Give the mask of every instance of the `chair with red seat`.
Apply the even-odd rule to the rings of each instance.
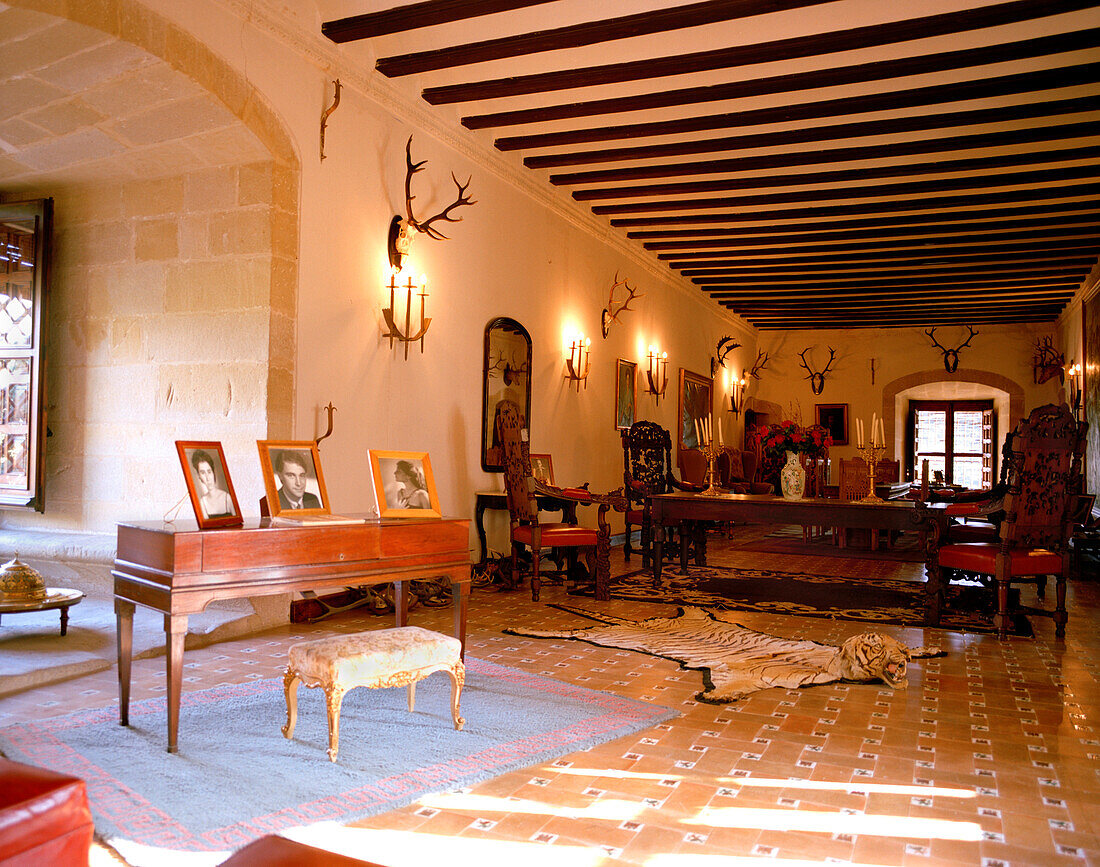
[[[1081,465],[1087,424],[1075,420],[1067,405],[1037,407],[1013,432],[1008,477],[1001,507],[1004,513],[997,541],[958,542],[941,545],[929,569],[928,620],[934,626],[944,601],[946,585],[952,575],[948,570],[967,575],[986,576],[986,581],[997,591],[994,624],[1000,637],[1006,636],[1010,625],[1009,592],[1011,583],[1032,582],[1039,576],[1053,575],[1056,579],[1056,602],[1054,611],[1020,606],[1027,613],[1053,617],[1057,637],[1063,637],[1068,616],[1065,608],[1066,582],[1070,567],[1069,541],[1079,515],[1082,492]]]
[[[16,867],[37,867],[44,864],[53,867],[87,867],[93,834],[93,824],[86,793],[85,783],[82,779],[31,765],[0,758],[0,864]]]
[[[505,399],[499,403],[495,423],[496,434],[502,450],[507,504],[510,520],[511,560],[512,574],[517,581],[520,574],[519,554],[525,546],[530,549],[532,559],[531,580],[532,600],[538,601],[541,587],[540,568],[541,551],[545,548],[564,549],[567,555],[568,573],[573,575],[579,550],[584,549],[590,578],[594,578],[596,599],[608,599],[610,579],[609,549],[610,529],[605,516],[609,508],[626,511],[626,501],[620,490],[606,495],[593,494],[585,488],[557,488],[537,481],[532,474],[526,425],[518,405]],[[536,493],[582,504],[598,504],[597,529],[566,523],[540,524]]]

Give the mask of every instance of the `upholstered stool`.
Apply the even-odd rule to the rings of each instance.
[[[82,779],[42,768],[0,758],[0,863],[6,867],[22,867],[87,865],[93,833],[93,825],[86,794],[85,784]]]
[[[409,626],[330,637],[296,644],[290,647],[284,681],[288,718],[282,732],[286,738],[292,737],[297,717],[297,692],[299,681],[310,687],[321,687],[325,692],[329,731],[329,761],[336,761],[339,738],[339,714],[344,693],[355,687],[371,688],[408,686],[408,709],[414,711],[416,682],[435,672],[446,671],[452,680],[451,703],[455,730],[462,730],[465,721],[459,716],[459,702],[465,671],[461,658],[461,642],[456,638],[418,627]]]
[[[277,835],[268,835],[255,840],[221,863],[220,867],[382,867],[376,863],[356,859],[310,846]]]

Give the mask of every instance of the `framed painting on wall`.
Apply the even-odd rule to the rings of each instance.
[[[848,404],[815,404],[815,423],[827,430],[832,439],[834,445],[848,445]]]
[[[630,428],[636,419],[636,362],[619,358],[616,363],[616,391],[615,414],[615,426],[617,430],[625,430]]]
[[[712,379],[681,368],[679,382],[679,398],[678,402],[679,432],[678,442],[680,450],[700,448],[697,430],[697,422],[705,423],[710,421],[712,406]]]

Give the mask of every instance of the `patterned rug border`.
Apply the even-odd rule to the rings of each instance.
[[[857,578],[775,570],[719,566],[692,566],[687,577],[681,574],[677,565],[663,569],[661,590],[653,589],[651,569],[630,570],[611,579],[611,598],[694,607],[781,614],[905,627],[923,627],[923,582],[894,579]],[[853,590],[870,588],[912,595],[914,604],[906,607],[890,606],[851,606],[823,608],[788,600],[770,599],[741,599],[698,589],[697,582],[701,578],[717,582],[732,582],[742,577],[754,580],[785,581],[821,585],[826,584],[842,585]],[[959,602],[986,593],[978,588],[953,585],[948,590],[948,604],[937,629],[964,633],[987,634],[994,633],[991,616],[960,607]],[[1012,633],[1018,637],[1033,637],[1034,633],[1026,616],[1016,613]],[[574,596],[592,596],[593,589],[590,585],[568,591]]]

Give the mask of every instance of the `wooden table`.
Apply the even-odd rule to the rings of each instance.
[[[940,584],[939,570],[932,568],[939,542],[947,525],[946,503],[925,504],[918,501],[894,500],[873,504],[818,498],[787,500],[775,495],[725,494],[710,496],[694,493],[672,493],[650,496],[654,532],[653,574],[655,586],[660,584],[666,527],[680,526],[680,568],[686,573],[690,548],[694,548],[696,565],[706,565],[705,530],[700,522],[729,522],[808,525],[918,532],[925,533],[926,561],[925,604],[927,625],[938,625],[943,599],[943,588]]]
[[[50,587],[46,588],[47,597],[42,600],[26,602],[0,600],[0,616],[6,614],[25,613],[46,610],[60,609],[60,636],[66,636],[69,616],[69,608],[82,600],[86,596],[83,592],[71,589]]]
[[[485,564],[488,555],[486,530],[484,524],[484,513],[488,510],[507,511],[507,496],[505,491],[477,491],[475,495],[475,526],[480,546],[480,563]],[[577,501],[561,499],[537,493],[536,497],[538,509],[541,511],[562,512],[562,523],[577,523],[576,512]],[[506,556],[511,556],[509,551]]]
[[[164,613],[167,650],[168,707],[168,752],[177,751],[184,646],[188,615],[203,611],[212,600],[270,595],[355,585],[394,582],[397,626],[408,625],[406,580],[448,577],[454,590],[455,634],[465,645],[466,619],[470,586],[469,519],[368,519],[365,523],[310,527],[272,526],[270,518],[247,519],[243,527],[199,530],[194,521],[119,523],[116,558],[113,570],[117,629],[120,724],[127,726],[131,675],[133,618],[136,604]]]

